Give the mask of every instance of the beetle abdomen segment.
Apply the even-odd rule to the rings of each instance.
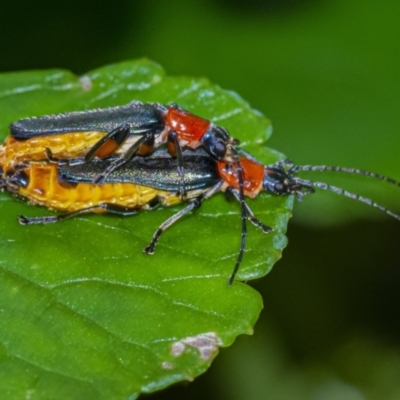
[[[132,208],[137,207],[139,210],[151,208],[149,203],[154,203],[154,199],[159,199],[160,204],[171,205],[181,202],[181,199],[174,193],[158,190],[144,186],[127,183],[108,183],[101,185],[86,183],[71,184],[59,181],[58,176],[57,165],[48,163],[32,162],[24,171],[27,177],[28,182],[25,187],[21,186],[10,190],[14,193],[26,199],[30,202],[37,205],[42,205],[52,209],[64,211],[74,211],[104,203],[109,203]]]

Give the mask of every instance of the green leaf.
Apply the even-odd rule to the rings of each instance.
[[[192,215],[180,221],[163,235],[153,257],[142,253],[158,225],[182,207],[147,212],[128,218],[105,215],[87,215],[61,223],[44,226],[22,226],[17,223],[17,214],[33,216],[52,214],[48,210],[19,202],[7,193],[1,193],[0,241],[1,245],[0,271],[1,349],[0,386],[3,397],[36,399],[55,398],[115,399],[136,398],[140,392],[152,392],[179,381],[192,379],[207,369],[220,347],[229,346],[239,334],[250,334],[262,306],[260,295],[244,283],[236,282],[228,288],[227,281],[237,258],[240,241],[240,211],[237,204],[227,202],[222,194],[217,194]],[[275,162],[281,155],[261,145],[270,133],[268,120],[253,110],[236,94],[223,90],[204,79],[166,77],[161,67],[147,59],[108,66],[91,72],[80,78],[61,70],[23,72],[0,75],[0,128],[5,138],[10,122],[23,117],[124,104],[134,99],[167,103],[174,102],[229,129],[232,135],[241,139],[245,147],[266,163]],[[248,245],[238,279],[253,279],[265,275],[279,258],[286,243],[284,234],[293,199],[261,195],[257,199],[248,201],[258,218],[275,229],[267,236],[249,225]]]

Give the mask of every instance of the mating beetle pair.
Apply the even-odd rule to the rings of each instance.
[[[183,181],[184,167],[182,148],[196,149],[201,146],[214,160],[236,161],[234,146],[239,142],[232,138],[226,130],[175,105],[165,106],[158,103],[145,103],[134,101],[124,106],[32,118],[22,119],[10,125],[11,132],[6,159],[2,164],[11,164],[25,160],[42,159],[46,148],[56,157],[64,159],[81,158],[80,162],[87,163],[96,158],[106,158],[112,155],[118,155],[108,167],[94,178],[94,183],[101,183],[109,173],[117,169],[136,155],[145,156],[161,145],[165,143],[170,154],[177,158],[178,170]],[[183,194],[184,190],[182,183],[179,191]]]
[[[0,148],[0,165],[2,169],[0,184],[5,190],[34,204],[66,212],[57,216],[31,218],[19,216],[21,224],[49,223],[56,222],[88,212],[110,212],[122,215],[130,215],[159,206],[171,206],[187,200],[187,205],[161,225],[144,251],[152,254],[162,232],[182,217],[201,205],[203,201],[222,190],[238,201],[241,207],[242,239],[237,261],[229,280],[231,285],[240,266],[246,246],[248,220],[268,234],[272,229],[257,219],[245,201],[245,196],[253,198],[263,191],[276,195],[294,194],[301,200],[304,195],[314,192],[314,187],[332,191],[378,208],[396,219],[400,217],[373,201],[333,186],[296,177],[296,172],[309,170],[343,172],[373,177],[400,186],[398,182],[384,176],[361,170],[326,166],[296,166],[286,160],[266,167],[246,153],[236,148],[237,143],[226,130],[175,106],[166,107],[156,103],[133,102],[125,106],[20,120],[11,125],[11,134]],[[165,143],[167,149],[154,149]]]

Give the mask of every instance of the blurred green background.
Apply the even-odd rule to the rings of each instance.
[[[200,0],[163,2],[154,0],[140,1],[119,0],[90,3],[74,0],[62,4],[44,0],[40,2],[3,2],[0,15],[0,71],[52,68],[61,67],[80,74],[105,64],[145,56],[159,62],[170,75],[204,76],[226,88],[237,92],[274,122],[274,134],[268,145],[282,152],[299,164],[335,164],[369,169],[400,179],[399,151],[400,147],[400,3],[392,0],[263,0]],[[240,338],[232,348],[223,350],[208,373],[186,386],[180,385],[147,397],[154,399],[178,398],[193,399],[314,399],[323,400],[400,399],[400,281],[399,222],[365,206],[331,194],[319,193],[296,205],[288,233],[289,243],[283,258],[266,278],[251,284],[263,293],[265,308],[253,336]],[[308,176],[342,185],[348,189],[370,196],[400,213],[400,189],[348,176],[339,178],[326,174]]]

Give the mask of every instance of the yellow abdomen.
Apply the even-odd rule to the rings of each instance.
[[[158,190],[144,186],[131,183],[106,183],[102,185],[83,183],[72,184],[60,182],[58,178],[57,164],[42,162],[31,162],[24,170],[29,182],[26,187],[14,187],[11,191],[23,197],[32,204],[41,205],[54,210],[70,211],[74,211],[104,203],[108,203],[132,208],[145,209],[150,209],[149,203],[157,197],[162,205],[169,206],[180,203],[182,200],[176,193]]]
[[[48,147],[56,158],[74,158],[84,156],[93,145],[107,133],[94,131],[92,132],[77,132],[46,136],[39,136],[24,140],[18,140],[9,135],[0,147],[0,165],[5,172],[11,169],[16,165],[25,161],[40,160],[46,159],[45,149]]]

